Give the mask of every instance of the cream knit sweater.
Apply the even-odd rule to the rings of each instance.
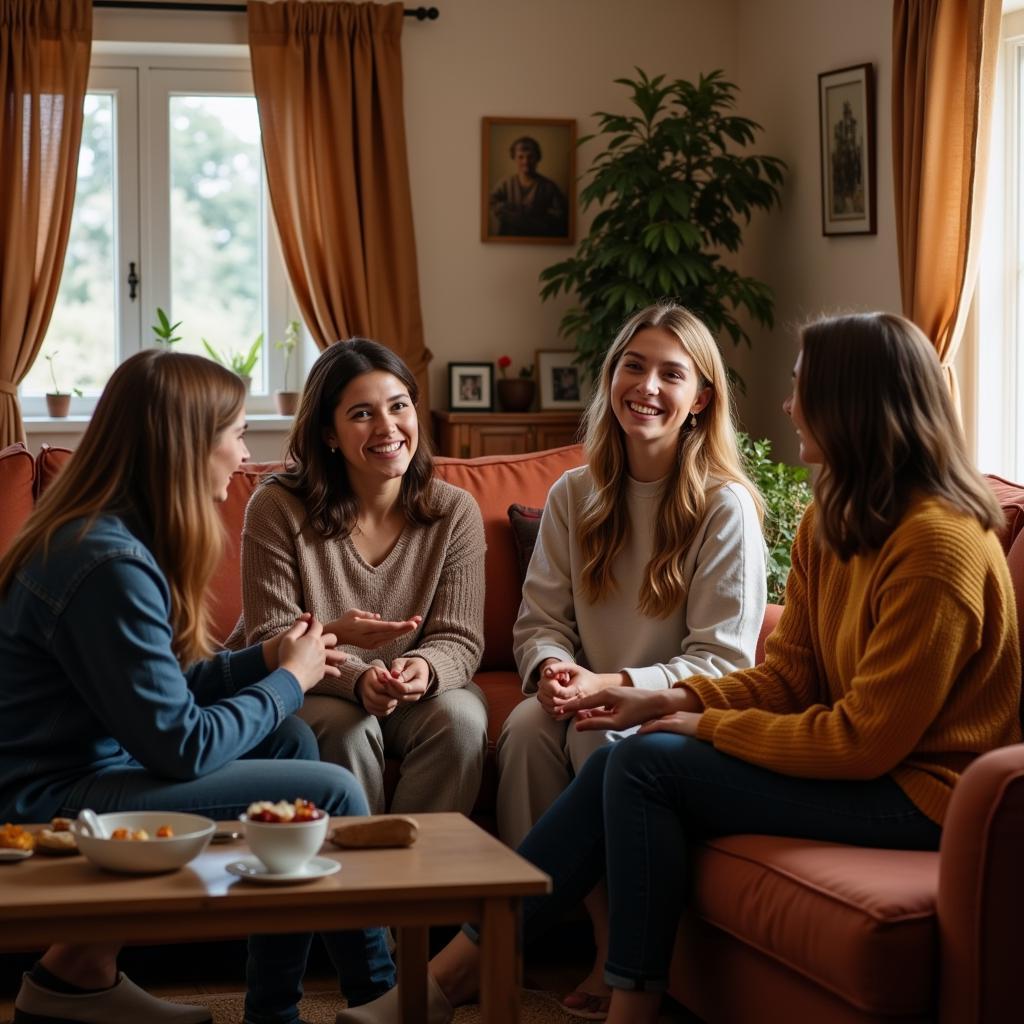
[[[752,665],[766,603],[766,563],[764,541],[752,499],[745,488],[732,482],[710,492],[704,518],[683,562],[687,594],[680,607],[663,620],[641,615],[636,608],[645,568],[651,557],[662,482],[628,481],[627,500],[629,524],[625,547],[614,563],[615,591],[598,603],[590,603],[580,592],[581,557],[576,526],[585,498],[594,488],[589,466],[567,471],[550,489],[524,586],[522,604],[514,629],[514,653],[525,693],[537,691],[536,669],[548,657],[579,662],[595,672],[626,671],[635,687],[661,690],[694,673],[717,676]]]
[[[442,515],[430,526],[407,525],[392,550],[377,567],[366,563],[348,537],[325,540],[306,523],[305,509],[299,498],[278,483],[266,483],[254,493],[246,510],[242,540],[242,617],[227,642],[229,648],[264,641],[289,627],[300,612],[308,611],[327,623],[353,608],[379,612],[385,620],[402,621],[417,613],[424,617],[420,629],[371,652],[345,645],[349,657],[341,667],[341,679],[324,678],[310,693],[334,695],[355,702],[354,685],[371,660],[380,659],[387,665],[397,656],[422,657],[430,667],[431,681],[427,696],[466,685],[479,665],[483,647],[484,559],[485,547],[481,512],[472,497],[464,490],[435,479],[432,493]]]

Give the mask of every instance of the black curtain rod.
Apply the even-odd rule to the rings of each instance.
[[[245,4],[189,2],[175,3],[164,0],[142,0],[135,2],[128,0],[93,0],[93,8],[132,10],[148,10],[202,12],[243,13],[247,10]],[[404,12],[406,17],[415,17],[418,21],[435,20],[440,16],[437,7],[406,8]]]

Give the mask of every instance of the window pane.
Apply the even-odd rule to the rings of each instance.
[[[262,168],[258,119],[255,98],[200,95],[177,95],[170,98],[171,205],[171,304],[174,320],[182,322],[180,350],[206,354],[203,338],[228,361],[245,357],[262,329],[263,289],[263,239]],[[266,391],[264,360],[262,352],[251,373],[254,392]]]
[[[118,345],[114,297],[115,266],[114,139],[114,95],[90,93],[85,98],[83,130],[71,231],[58,296],[42,350],[22,385],[22,394],[38,395],[55,390],[51,362],[58,390],[67,391],[76,388],[94,396],[101,391],[116,364]]]

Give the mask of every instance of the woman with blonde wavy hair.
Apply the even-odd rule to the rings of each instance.
[[[523,701],[507,719],[498,743],[499,782],[497,807],[499,835],[515,847],[598,746],[622,738],[624,731],[576,732],[558,712],[566,700],[612,686],[659,690],[695,673],[715,677],[752,664],[766,601],[765,551],[761,528],[762,500],[743,470],[737,445],[725,368],[712,335],[698,318],[679,305],[661,304],[637,312],[624,325],[608,351],[585,420],[587,465],[566,473],[550,490],[523,590],[523,600],[514,631],[514,652],[525,692],[537,698]],[[592,973],[563,1002],[568,1012],[596,1020],[605,1016],[610,992],[601,975],[607,941],[607,913],[603,888],[586,900],[595,928],[597,955]]]
[[[206,358],[149,349],[128,359],[112,374],[74,456],[39,502],[0,566],[0,821],[35,822],[92,811],[178,810],[221,819],[237,817],[254,801],[308,799],[330,814],[367,814],[366,802],[354,778],[342,768],[317,763],[315,736],[295,715],[308,688],[338,670],[344,656],[316,619],[305,614],[267,641],[242,651],[214,653],[206,589],[220,556],[223,530],[213,504],[226,500],[231,475],[246,457],[244,387],[238,377]],[[117,943],[82,946],[54,945],[24,977],[15,1004],[15,1022],[199,1024],[212,1018],[203,1007],[178,1006],[149,996],[116,970]],[[297,1019],[310,936],[252,936],[249,947],[246,1024],[290,1024]],[[394,984],[393,965],[381,929],[324,936],[350,1001],[365,1002]]]

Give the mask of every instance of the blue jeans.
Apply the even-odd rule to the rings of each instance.
[[[159,779],[140,767],[114,769],[85,777],[73,789],[59,815],[73,818],[85,806],[97,811],[170,810],[193,812],[217,819],[236,819],[253,800],[293,800],[301,795],[333,816],[369,814],[364,795],[350,772],[336,765],[319,763],[316,740],[307,724],[291,716],[273,734],[239,760],[192,782]],[[298,1019],[298,1008],[312,933],[251,936],[249,940],[245,1017],[247,1024],[291,1024]],[[383,928],[322,934],[323,940],[338,974],[340,985],[351,1005],[360,1005],[382,994],[395,985],[395,972]]]
[[[604,979],[614,988],[658,991],[665,988],[678,923],[689,889],[688,853],[691,840],[722,835],[751,833],[823,840],[853,845],[907,849],[937,849],[941,832],[888,776],[868,781],[837,781],[794,778],[763,769],[716,751],[710,744],[675,733],[636,735],[594,751],[578,775],[528,834],[517,852],[553,878],[553,894],[523,900],[524,939],[534,937],[606,877],[609,897],[610,939]]]

